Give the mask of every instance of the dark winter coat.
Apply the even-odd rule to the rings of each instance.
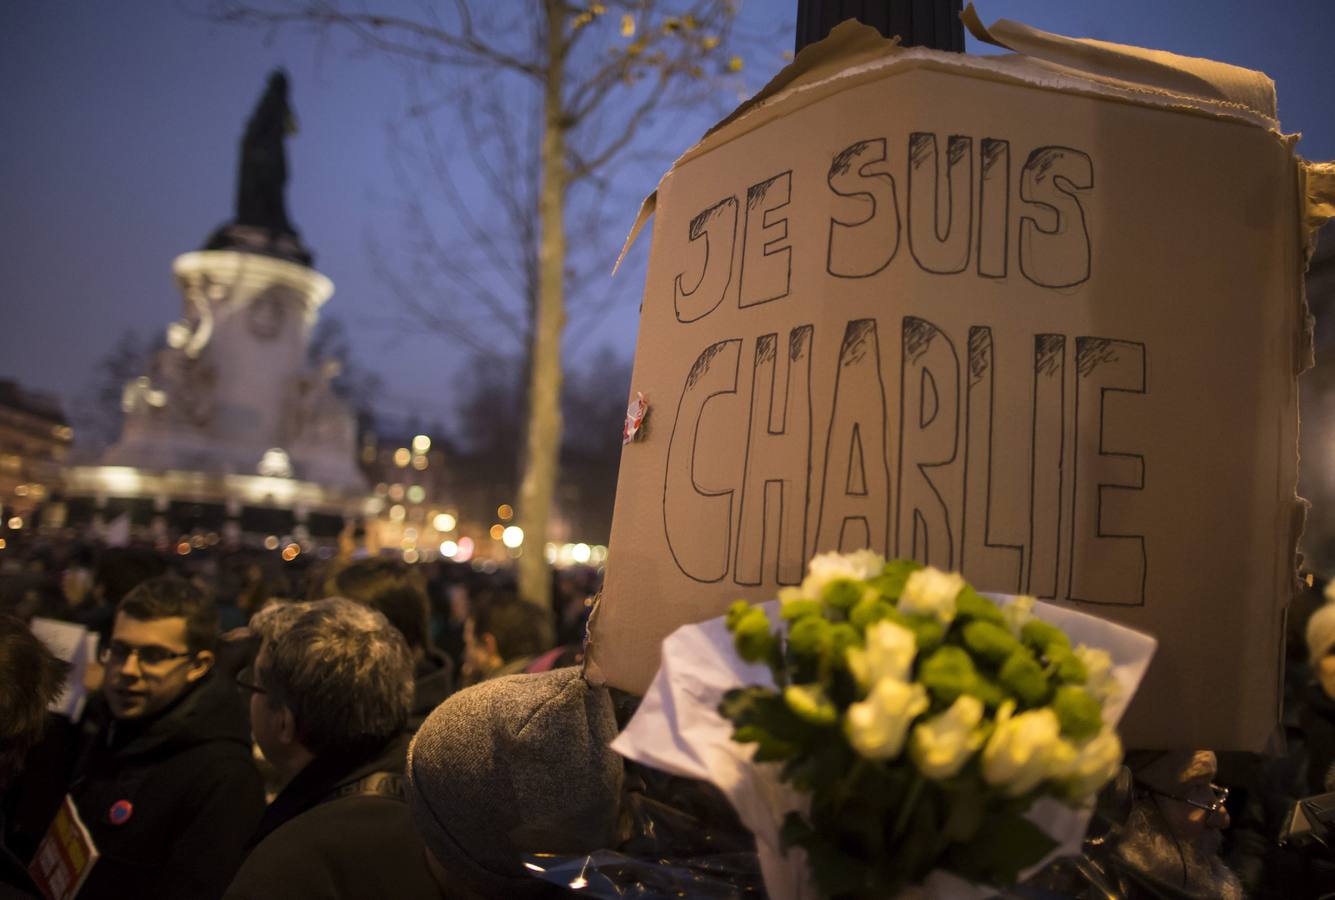
[[[430,713],[454,691],[454,669],[453,662],[443,654],[431,653],[416,668],[415,675],[413,704],[408,726],[410,730],[415,732]]]
[[[28,874],[26,866],[6,847],[3,838],[3,819],[0,817],[0,900],[41,900],[42,895]]]
[[[317,758],[298,774],[275,799],[256,834],[253,847],[225,895],[225,900],[260,900],[265,897],[286,900],[361,900],[440,898],[442,894],[426,865],[423,843],[414,829],[401,783],[408,742],[406,735],[373,753],[351,758]],[[377,773],[388,773],[393,779],[382,779]]]
[[[112,720],[99,732],[78,765],[70,792],[100,854],[78,900],[110,898],[153,898],[157,900],[207,900],[220,896],[240,863],[244,847],[264,812],[263,783],[252,759],[248,719],[241,699],[231,682],[210,674],[172,707],[147,722]]]
[[[1335,701],[1325,695],[1320,684],[1309,684],[1304,694],[1300,717],[1307,753],[1306,791],[1309,795],[1327,793],[1326,783],[1327,775],[1335,761]]]

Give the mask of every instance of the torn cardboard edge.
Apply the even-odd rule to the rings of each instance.
[[[1088,77],[1122,85],[1131,84],[1140,89],[1156,89],[1171,95],[1200,98],[1263,115],[1277,126],[1276,95],[1273,81],[1260,72],[1209,59],[1183,56],[1169,52],[1084,38],[1077,39],[1042,31],[1011,20],[998,20],[989,28],[984,26],[971,2],[960,15],[964,24],[978,40],[1053,64]]]
[[[925,67],[1012,83],[1231,120],[1267,130],[1292,148],[1297,135],[1283,135],[1277,118],[1274,82],[1263,73],[1215,61],[1089,39],[1064,37],[1004,19],[984,27],[971,3],[960,16],[979,40],[1016,51],[1016,56],[977,57],[917,47],[907,48],[855,20],[842,21],[824,40],[808,46],[758,92],[705,132],[702,139],[676,159],[659,184],[687,162],[795,110],[861,83],[887,77],[907,68]],[[614,275],[656,207],[657,188],[643,202],[612,271]]]

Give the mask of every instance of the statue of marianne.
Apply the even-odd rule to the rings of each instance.
[[[296,132],[296,122],[288,101],[288,79],[283,69],[276,69],[269,77],[267,88],[249,120],[242,141],[237,194],[235,224],[263,227],[273,236],[296,233],[287,216],[284,193],[287,179],[287,169],[284,142],[286,135]]]

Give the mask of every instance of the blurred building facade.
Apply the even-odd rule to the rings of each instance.
[[[35,525],[34,513],[41,508],[53,487],[59,484],[59,478],[73,438],[73,433],[59,402],[54,396],[27,389],[13,380],[0,379],[0,535]]]

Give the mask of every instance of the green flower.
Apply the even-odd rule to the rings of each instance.
[[[785,620],[790,622],[810,616],[819,616],[823,607],[819,600],[805,599],[794,599],[783,602],[781,609],[781,617]]]
[[[971,586],[966,585],[956,599],[956,608],[958,616],[967,619],[993,623],[1004,627],[1006,621],[1001,609],[993,602],[980,594]]]
[[[831,624],[821,616],[810,616],[800,619],[791,625],[788,636],[788,645],[793,652],[801,656],[818,658],[824,655],[830,643]]]
[[[912,573],[922,568],[922,565],[912,560],[893,560],[885,563],[880,574],[868,579],[868,584],[877,590],[882,596],[893,601],[898,599],[902,593],[908,578]]]
[[[1037,653],[1049,658],[1059,649],[1070,650],[1069,640],[1059,628],[1039,619],[1035,618],[1026,622],[1021,629],[1020,635],[1023,642]]]
[[[829,634],[829,645],[831,652],[837,660],[843,660],[850,649],[863,646],[863,638],[855,628],[846,623],[836,623],[831,626]]]
[[[1046,703],[1050,694],[1050,686],[1042,668],[1029,650],[1020,646],[1007,658],[999,673],[999,680],[1002,686],[1020,700],[1023,706],[1029,708],[1041,706]]]
[[[774,637],[771,633],[768,618],[760,607],[753,607],[739,616],[733,629],[734,641],[738,653],[744,661],[755,663],[767,661],[776,646]]]
[[[948,645],[939,648],[923,661],[919,668],[918,679],[940,703],[951,704],[961,695],[974,692],[977,682],[977,674],[972,659],[963,648]]]
[[[1065,684],[1085,684],[1088,678],[1088,673],[1085,665],[1082,661],[1073,651],[1057,648],[1050,651],[1049,661],[1058,680]]]
[[[964,644],[975,656],[993,665],[999,665],[1009,658],[1021,645],[1004,626],[993,622],[976,620],[967,624],[962,631]]]
[[[849,610],[849,622],[855,627],[862,630],[879,621],[886,620],[902,624],[903,617],[899,615],[893,604],[873,593],[868,592]]]
[[[731,632],[735,632],[738,623],[752,607],[745,599],[738,599],[732,603],[726,613],[725,622],[727,629]]]
[[[920,652],[929,652],[939,646],[943,641],[945,633],[945,626],[933,617],[917,615],[902,616],[904,626],[914,633],[918,647]]]
[[[854,606],[864,596],[865,586],[859,582],[844,578],[839,578],[831,581],[824,586],[821,595],[822,602],[834,609],[847,610]]]
[[[988,708],[997,709],[1007,698],[1006,693],[997,682],[979,672],[970,693],[982,701]]]
[[[825,693],[820,683],[807,685],[788,685],[783,692],[784,700],[789,709],[801,719],[811,724],[819,726],[830,726],[838,721],[838,709]]]
[[[1098,734],[1102,727],[1102,710],[1097,700],[1084,688],[1072,685],[1065,685],[1057,689],[1052,707],[1060,722],[1062,734],[1076,741],[1082,741]]]

